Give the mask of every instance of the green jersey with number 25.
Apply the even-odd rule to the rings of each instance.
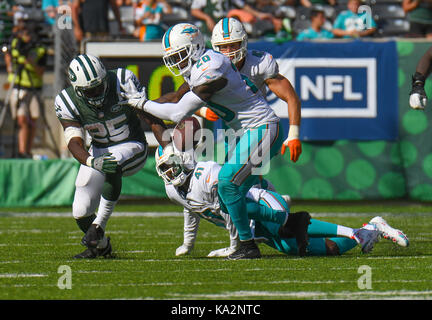
[[[139,82],[130,70],[120,69],[110,70],[107,74],[108,88],[106,97],[102,107],[96,107],[86,103],[84,100],[76,95],[72,86],[61,91],[57,96],[55,100],[55,109],[57,117],[61,121],[70,121],[79,122],[82,127],[89,133],[92,139],[92,144],[97,147],[102,148],[129,141],[133,141],[146,142],[144,133],[139,120],[133,108],[128,106],[122,106],[118,104],[121,98],[121,93],[133,92],[141,89]]]

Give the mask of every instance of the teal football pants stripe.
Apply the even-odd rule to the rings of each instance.
[[[269,166],[270,162],[269,160],[279,152],[283,142],[282,131],[280,124],[263,125],[257,128],[245,132],[235,147],[231,156],[223,166],[219,174],[218,190],[219,198],[225,207],[238,231],[240,240],[248,240],[252,238],[246,207],[245,196],[250,187],[259,182],[259,176],[262,172],[260,170],[254,171],[253,169],[259,164],[257,156]]]

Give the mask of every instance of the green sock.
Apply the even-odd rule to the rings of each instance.
[[[85,217],[77,219],[76,218],[76,222],[79,228],[85,233],[86,233],[89,228],[96,217],[95,213],[94,215],[93,213],[92,215]]]
[[[102,196],[107,200],[112,201],[116,201],[119,199],[122,187],[122,174],[120,173],[116,173],[114,174],[106,174],[105,183],[104,181],[102,192]]]

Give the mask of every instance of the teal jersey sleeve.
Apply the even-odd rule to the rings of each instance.
[[[346,12],[344,11],[337,16],[334,22],[333,27],[335,29],[340,29],[345,30],[345,24],[344,24],[346,16]]]

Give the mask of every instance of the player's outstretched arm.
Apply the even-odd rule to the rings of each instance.
[[[196,239],[199,226],[200,218],[197,214],[190,212],[188,209],[184,208],[184,239],[182,245],[176,249],[176,256],[180,256],[189,254],[193,249]]]
[[[190,89],[189,85],[185,81],[179,88],[178,90],[174,92],[170,92],[163,95],[159,98],[154,100],[156,102],[161,103],[165,103],[170,102],[177,103]]]
[[[291,161],[296,162],[299,158],[302,151],[302,147],[299,138],[299,130],[301,119],[301,103],[299,98],[291,84],[283,75],[279,74],[277,76],[266,80],[266,84],[271,91],[278,97],[286,102],[288,106],[288,112],[290,127],[288,137],[284,142],[282,146],[281,153],[283,155],[287,147],[289,148]]]
[[[221,78],[216,80],[193,88],[193,90],[189,91],[176,103],[157,103],[159,102],[148,100],[143,106],[143,111],[144,111],[164,120],[170,120],[177,123],[186,116],[191,114],[205,105],[206,101],[208,101],[215,92],[223,88],[226,84],[228,80]]]

